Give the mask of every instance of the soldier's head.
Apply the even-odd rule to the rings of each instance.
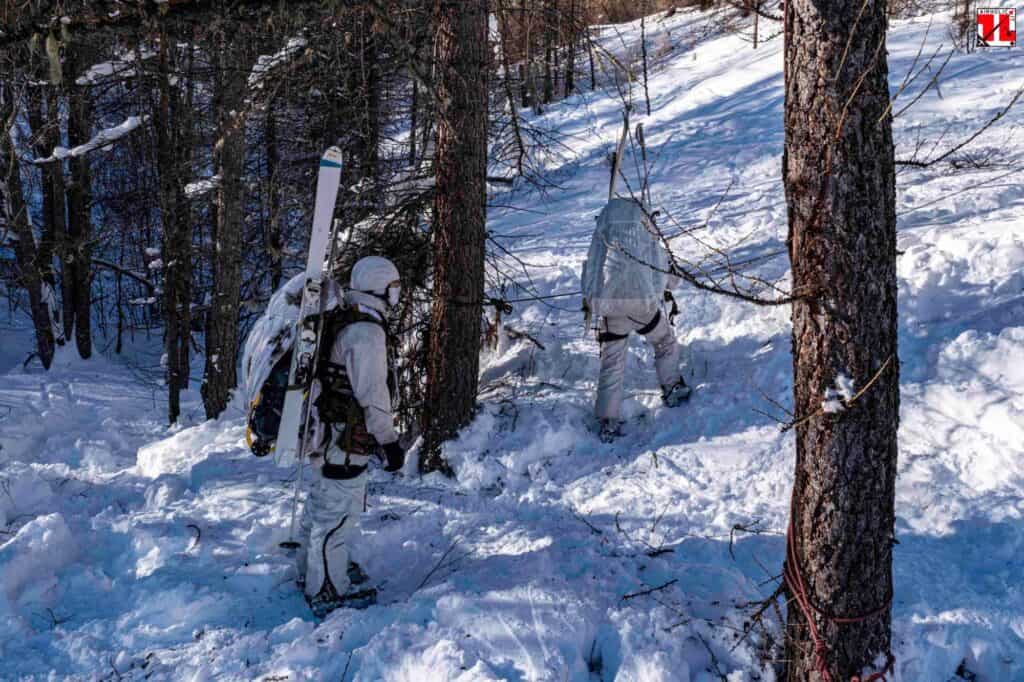
[[[351,290],[368,293],[382,299],[388,306],[396,306],[399,300],[401,291],[400,275],[397,268],[389,259],[379,256],[368,256],[357,261],[352,269],[349,286]]]

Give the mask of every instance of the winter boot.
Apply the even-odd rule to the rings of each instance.
[[[618,420],[608,419],[602,419],[600,424],[599,439],[605,443],[610,443],[612,442],[622,435],[621,424]]]
[[[678,382],[669,387],[663,387],[662,394],[663,404],[670,408],[674,408],[685,402],[690,398],[691,390],[681,377]]]
[[[368,581],[368,576],[359,564],[353,561],[349,561],[347,568],[347,574],[351,585],[354,586],[362,585]]]
[[[347,569],[347,574],[351,585],[354,586],[360,585],[368,581],[368,576],[358,563],[353,561],[349,561]],[[305,571],[303,567],[297,574],[296,583],[300,590],[304,590],[306,581]],[[303,555],[300,552],[300,557]]]

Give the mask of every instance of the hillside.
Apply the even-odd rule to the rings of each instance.
[[[520,185],[494,198],[488,227],[530,286],[506,295],[519,300],[504,323],[520,335],[503,337],[484,359],[480,416],[447,451],[458,478],[430,476],[374,474],[359,556],[381,588],[381,603],[365,611],[340,610],[317,626],[294,585],[294,563],[277,547],[288,533],[292,473],[248,454],[240,400],[219,421],[203,422],[197,387],[186,396],[183,425],[167,430],[163,396],[114,359],[73,360],[65,348],[48,374],[16,365],[0,378],[0,613],[0,654],[4,678],[191,679],[702,681],[774,680],[766,658],[776,654],[782,627],[772,610],[744,637],[756,604],[774,592],[781,569],[794,454],[793,436],[779,428],[791,399],[789,307],[763,307],[681,286],[676,290],[687,380],[698,389],[688,405],[670,411],[660,405],[650,350],[634,338],[627,366],[627,435],[611,446],[597,440],[591,412],[598,362],[597,342],[583,331],[578,282],[593,225],[607,190],[606,157],[619,133],[622,103],[611,86],[561,101],[529,122],[558,137],[545,163],[555,187],[541,193]],[[893,618],[896,681],[957,680],[957,670],[986,682],[1024,679],[1024,277],[1024,108],[1017,106],[965,150],[996,157],[979,167],[902,167],[898,177],[902,395]],[[740,36],[718,34],[699,13],[649,19],[651,116],[642,116],[642,87],[633,90],[650,154],[652,197],[679,258],[693,264],[722,248],[751,275],[787,286],[786,213],[780,170],[783,145],[781,37],[754,48]],[[1024,54],[1018,49],[953,55],[937,83],[896,120],[897,158],[931,158],[965,138],[994,116],[1023,84]],[[947,15],[893,22],[888,45],[892,92],[949,36]],[[636,54],[640,24],[605,28],[605,48],[619,55]],[[940,60],[897,99],[897,110],[924,90]]]

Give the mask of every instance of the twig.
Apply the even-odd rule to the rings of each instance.
[[[777,598],[784,593],[784,587],[781,585],[776,589],[771,596],[761,602],[758,607],[744,625],[744,630],[742,635],[734,644],[730,649],[730,652],[735,651],[749,636],[755,625],[760,623],[765,612],[774,605],[777,607]]]
[[[517,330],[506,326],[505,329],[507,336],[514,340],[525,339],[531,342],[541,350],[546,350],[545,345],[528,333]]]
[[[590,529],[593,534],[598,535],[603,535],[603,532],[592,524],[584,517],[574,510],[571,511],[573,516],[586,525]]]
[[[895,160],[896,164],[916,167],[921,168],[926,168],[942,161],[949,157],[972,142],[1004,116],[1008,113],[1008,112],[1024,94],[1024,85],[1016,91],[1016,92],[1007,105],[999,111],[988,121],[967,138],[940,155],[927,161],[919,161],[915,159],[903,160]]]
[[[953,55],[953,49],[947,55],[945,60],[923,89],[905,106],[893,115],[893,119],[899,118],[904,113],[913,106],[928,92],[934,84],[937,88],[938,79]],[[879,120],[879,124],[880,122],[887,112],[883,112],[882,116]]]
[[[736,558],[734,552],[734,539],[736,532],[742,532],[757,535],[763,534],[764,530],[757,527],[760,522],[759,518],[754,520],[754,521],[746,525],[738,523],[734,524],[730,530],[728,547],[731,558],[735,561]]]
[[[711,662],[714,667],[715,672],[720,680],[724,682],[728,682],[728,678],[721,669],[717,658],[710,646],[703,636],[699,633],[695,633],[697,637],[705,647],[711,659]]]
[[[678,582],[678,579],[672,579],[661,585],[637,592],[627,594],[622,597],[622,600],[629,600],[637,597],[649,595],[658,591],[668,588]]]
[[[435,572],[439,570],[447,558],[459,544],[460,540],[456,538],[442,555],[439,561],[434,565],[414,591],[418,591],[424,587]]]
[[[350,651],[347,659],[346,664],[341,676],[341,682],[344,682],[346,676],[348,672],[349,668],[354,652]]]

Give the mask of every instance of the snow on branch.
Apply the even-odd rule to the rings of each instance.
[[[80,86],[90,85],[107,80],[121,80],[130,78],[136,75],[134,64],[136,57],[135,53],[129,52],[118,56],[115,60],[95,64],[89,67],[81,76],[76,79],[75,83]],[[141,52],[141,58],[145,60],[155,56],[155,52],[147,50]]]
[[[307,40],[302,37],[294,37],[289,39],[284,48],[272,55],[260,55],[248,78],[247,85],[252,89],[262,88],[265,77],[274,69],[292,59],[307,46]]]
[[[192,199],[202,196],[219,187],[221,182],[221,177],[219,174],[210,177],[197,180],[186,185],[184,191],[187,198]]]
[[[136,116],[130,116],[122,123],[114,127],[101,130],[91,139],[87,142],[70,149],[58,145],[49,157],[33,160],[32,163],[38,165],[60,161],[69,158],[78,157],[100,148],[107,147],[130,133],[141,125],[149,120],[149,115],[140,117]]]

